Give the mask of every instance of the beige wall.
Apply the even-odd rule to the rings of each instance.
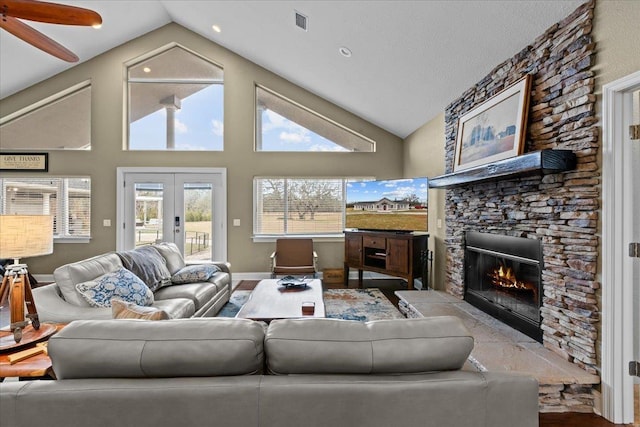
[[[640,70],[640,1],[634,0],[600,0],[596,2],[593,32],[597,50],[595,72],[596,70],[596,91],[598,95],[602,93],[601,86]]]
[[[443,174],[445,170],[445,128],[444,113],[442,113],[415,131],[404,140],[404,177],[424,176],[431,177]],[[444,243],[445,231],[445,190],[430,189],[428,204],[429,219],[428,228],[430,235],[429,248],[434,251],[434,264],[432,278],[432,287],[444,290],[445,247]]]
[[[92,79],[92,150],[87,152],[52,151],[49,158],[49,175],[89,175],[92,180],[92,238],[90,244],[55,244],[53,255],[28,260],[31,273],[50,274],[57,266],[116,249],[116,228],[102,227],[103,219],[111,219],[114,226],[116,215],[116,167],[227,167],[227,219],[240,218],[242,227],[228,227],[228,258],[235,272],[268,272],[268,259],[275,243],[252,243],[252,180],[255,175],[310,176],[373,176],[391,178],[402,176],[403,151],[401,139],[302,89],[212,42],[197,35],[176,24],[169,24],[1,101],[0,117],[10,113],[86,79]],[[210,59],[224,67],[225,86],[224,141],[224,152],[123,152],[123,118],[124,68],[123,63],[173,42],[177,43]],[[254,153],[254,83],[262,84],[377,141],[377,153]],[[321,242],[316,244],[321,268],[343,266],[343,242]]]

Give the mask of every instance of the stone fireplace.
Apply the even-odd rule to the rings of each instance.
[[[464,299],[478,308],[542,343],[541,318],[540,314],[541,300],[541,273],[543,262],[540,242],[536,240],[502,235],[476,232],[466,232],[465,237],[465,280]]]
[[[571,150],[576,156],[576,169],[566,172],[514,177],[489,182],[469,183],[446,190],[445,200],[446,230],[446,262],[445,285],[448,293],[462,299],[470,299],[465,287],[466,267],[485,255],[472,254],[470,260],[465,250],[469,231],[531,240],[538,244],[541,258],[538,295],[528,295],[539,303],[539,336],[545,347],[590,373],[598,375],[597,349],[599,313],[597,269],[599,238],[597,232],[600,201],[600,174],[597,158],[600,146],[595,109],[595,74],[592,67],[596,47],[591,36],[594,3],[588,1],[568,17],[555,25],[512,58],[499,65],[490,73],[449,105],[445,112],[445,136],[446,174],[453,171],[458,118],[525,75],[532,75],[525,153],[546,149]],[[515,292],[497,291],[493,294],[507,295],[519,299],[525,291],[514,297]],[[514,269],[513,258],[504,265]],[[521,262],[517,268],[530,270],[528,263],[524,268]],[[482,277],[483,287],[487,286],[486,277]],[[536,275],[529,270],[525,275]]]

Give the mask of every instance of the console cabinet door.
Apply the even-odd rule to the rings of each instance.
[[[387,246],[386,269],[388,270],[405,274],[409,272],[409,261],[408,257],[409,251],[409,240],[400,239],[386,238]]]
[[[362,263],[362,236],[353,234],[345,234],[345,259],[348,265],[352,267],[359,268]]]

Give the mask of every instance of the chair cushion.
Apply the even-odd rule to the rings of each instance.
[[[76,284],[92,280],[107,273],[115,271],[123,267],[122,262],[116,253],[108,253],[73,263],[67,264],[57,268],[54,272],[54,279],[57,284],[64,299],[69,303],[77,306],[86,307],[90,307],[88,301],[76,290]]]
[[[115,298],[111,299],[112,315],[113,319],[132,319],[155,320],[166,320],[170,318],[169,316],[165,311],[152,307],[141,306]]]
[[[277,239],[276,244],[276,266],[281,267],[293,267],[304,266],[313,268],[313,239],[289,238],[287,239]]]
[[[90,281],[80,283],[76,285],[77,291],[86,299],[90,306],[95,307],[111,307],[111,300],[114,296],[139,305],[149,305],[153,303],[154,299],[154,295],[141,279],[125,268],[122,267],[116,271],[105,274]]]
[[[93,321],[89,320],[72,322],[49,340],[48,350],[57,379],[82,378],[135,378],[242,375],[262,372],[263,356],[264,324],[243,319],[208,318],[204,319],[176,319],[158,322],[125,319]]]
[[[363,322],[334,319],[295,319],[275,320],[270,323],[265,340],[265,347],[269,370],[276,374],[398,374],[460,369],[473,348],[473,337],[459,318],[451,316],[415,319],[398,319]]]

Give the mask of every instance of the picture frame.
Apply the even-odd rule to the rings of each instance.
[[[19,171],[42,172],[48,172],[48,153],[16,152],[0,152],[0,171]]]
[[[526,128],[529,105],[529,97],[531,85],[531,76],[527,75],[459,118],[453,168],[454,172],[464,170],[522,154],[526,135]]]

